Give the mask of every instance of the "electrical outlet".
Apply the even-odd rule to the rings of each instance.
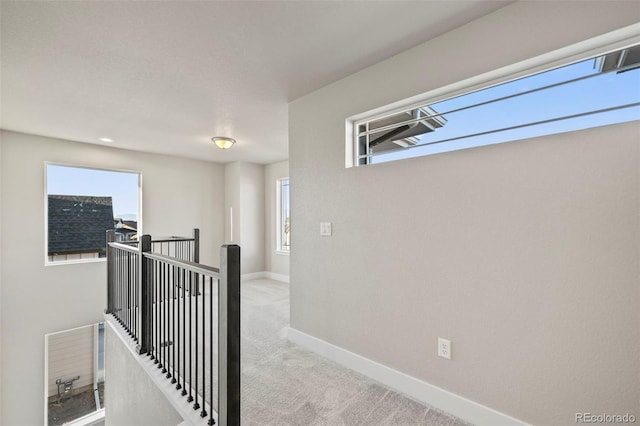
[[[438,338],[438,356],[447,359],[451,359],[451,341],[443,338]]]
[[[332,226],[331,222],[321,222],[320,225],[320,235],[323,236],[331,236],[332,234]]]

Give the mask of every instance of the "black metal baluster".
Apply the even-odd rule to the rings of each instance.
[[[163,373],[166,373],[166,378],[170,378],[171,359],[170,358],[170,348],[169,346],[171,329],[170,316],[170,265],[165,263],[163,266],[165,273],[164,289],[165,293],[164,302],[164,315],[163,315],[165,323],[164,350],[164,366]]]
[[[199,287],[200,277],[198,273],[195,274],[196,279],[195,281],[196,285],[195,300],[195,329],[194,333],[195,337],[195,383],[194,390],[196,394],[195,397],[195,403],[193,407],[194,410],[199,410],[200,406],[198,402],[198,348],[198,301],[197,296],[199,293]]]
[[[121,270],[122,278],[121,307],[121,311],[124,329],[128,332],[126,310],[126,304],[127,286],[127,282],[126,259],[127,253],[123,251],[122,256],[122,266]]]
[[[133,308],[134,306],[135,279],[135,275],[132,273],[134,270],[134,254],[129,253],[129,260],[130,264],[128,274],[129,272],[129,298],[128,302],[129,320],[130,334],[135,340],[135,329],[133,324],[134,318]]]
[[[176,381],[174,376],[175,372],[175,305],[174,307],[175,299],[175,265],[171,265],[170,268],[171,272],[170,277],[170,282],[169,284],[171,289],[170,293],[171,297],[170,312],[171,324],[170,333],[171,337],[170,340],[171,344],[171,348],[168,348],[170,362],[168,371],[167,378],[172,378],[171,383],[175,384]]]
[[[149,259],[142,265],[145,265],[147,271],[148,283],[153,283],[149,287],[151,303],[150,304],[150,312],[149,317],[150,325],[150,346],[148,349],[148,354],[151,360],[155,360],[155,349],[156,345],[155,338],[156,329],[155,318],[156,294],[155,293],[155,276],[151,274],[153,274],[153,268],[154,260]]]
[[[131,332],[130,333],[134,341],[136,337],[136,331],[134,325],[134,308],[135,286],[135,274],[133,273],[135,270],[135,256],[133,253],[129,253],[130,264],[129,271],[129,282],[130,286],[129,297],[129,320]]]
[[[133,335],[132,324],[132,315],[131,311],[132,295],[132,286],[133,288],[131,269],[132,271],[132,253],[127,252],[127,264],[128,262],[127,269],[127,317],[129,332],[130,337]]]
[[[137,311],[138,303],[138,255],[134,253],[132,257],[134,258],[133,268],[134,272],[133,277],[133,284],[132,288],[133,294],[132,320],[132,324],[134,341],[138,341],[139,332],[137,328],[138,322],[137,320],[138,310]]]
[[[114,287],[114,307],[113,314],[116,320],[119,321],[118,306],[119,301],[118,298],[119,277],[118,260],[118,250],[114,248],[113,259],[113,265]]]
[[[119,276],[120,274],[119,281],[119,311],[118,315],[120,320],[121,325],[123,325],[122,317],[123,313],[122,307],[122,298],[124,281],[123,277],[122,268],[122,258],[123,254],[124,253],[120,252],[119,257]]]
[[[119,293],[120,281],[119,258],[119,251],[114,252],[114,264],[115,286],[115,299],[114,314],[118,322],[120,321],[119,316]]]
[[[120,252],[118,256],[118,276],[119,274],[118,283],[118,320],[121,325],[122,325],[122,287],[123,283],[122,272],[122,253]]]
[[[123,252],[122,273],[123,280],[122,297],[122,310],[123,326],[128,333],[127,320],[126,306],[127,286],[127,280],[128,278],[126,268],[126,258],[129,253]]]
[[[127,279],[127,292],[126,296],[127,316],[127,324],[130,337],[133,335],[132,330],[131,302],[132,288],[132,278],[131,274],[132,258],[132,254],[129,252],[127,252],[127,267],[126,271]]]
[[[141,261],[141,257],[138,253],[135,256],[135,268],[134,305],[134,328],[136,331],[135,336],[135,340],[139,342],[140,334],[141,330],[139,330],[140,324],[140,316],[141,312],[140,307],[140,295],[141,287],[140,276],[141,267],[140,263]]]
[[[174,332],[173,335],[173,358],[174,362],[173,366],[173,378],[172,382],[173,384],[177,383],[179,371],[179,286],[179,267],[174,267],[174,281],[173,285],[174,299],[172,303],[173,309]]]
[[[159,314],[160,328],[160,339],[159,343],[160,347],[160,362],[157,368],[164,368],[165,359],[164,356],[164,331],[165,327],[164,318],[164,264],[159,261],[159,269],[160,277],[159,281],[160,287],[160,310]]]
[[[125,256],[126,256],[124,272],[125,280],[124,305],[124,312],[125,326],[129,335],[131,335],[130,324],[130,313],[128,308],[129,304],[130,286],[130,258],[131,254],[129,252],[125,252]]]
[[[202,344],[202,375],[203,373],[202,382],[203,391],[202,394],[202,410],[200,414],[203,418],[207,416],[207,413],[205,409],[206,393],[206,371],[205,367],[206,357],[205,350],[206,352],[206,344],[205,346],[206,338],[206,323],[205,316],[206,296],[205,298],[206,290],[206,281],[207,277],[203,275],[202,278]]]
[[[157,325],[157,342],[156,359],[158,362],[158,368],[162,367],[161,351],[162,349],[162,321],[161,317],[162,301],[162,281],[161,265],[159,261],[155,261],[156,274],[157,300],[157,315],[156,319]]]
[[[134,270],[133,301],[133,321],[134,339],[137,343],[139,341],[140,333],[138,329],[139,322],[138,319],[139,312],[138,308],[139,300],[139,289],[140,291],[139,282],[139,258],[138,254],[134,254]]]
[[[180,326],[180,322],[181,318],[180,313],[181,292],[183,284],[181,280],[182,274],[181,275],[182,268],[179,268],[177,272],[177,297],[176,301],[177,315],[177,340],[176,338],[177,350],[177,370],[176,368],[177,373],[173,375],[177,378],[176,390],[180,390],[182,387],[180,381],[180,377],[184,375],[183,370],[181,373],[180,352],[181,339]]]
[[[186,314],[186,276],[184,268],[182,271],[182,301],[183,305],[182,314],[183,340],[182,344],[183,354],[183,366],[182,370],[183,384],[183,388],[181,394],[183,396],[187,395],[186,388]]]
[[[130,317],[132,338],[135,340],[137,339],[137,334],[135,326],[135,309],[136,287],[136,282],[137,282],[135,273],[136,267],[136,255],[132,253],[131,258],[132,263],[131,266],[131,286],[130,309]]]
[[[137,273],[138,259],[137,254],[132,254],[133,262],[133,272],[132,279],[133,283],[132,288],[132,327],[133,337],[134,341],[138,341],[138,337],[137,322],[137,287],[138,277]]]
[[[192,390],[193,386],[192,375],[192,310],[193,288],[193,273],[189,271],[189,395],[187,399],[188,403],[193,401]]]
[[[164,276],[164,307],[163,319],[164,323],[164,331],[165,331],[163,344],[164,350],[164,362],[163,373],[167,373],[170,368],[170,350],[169,346],[170,336],[169,305],[170,295],[170,286],[169,264],[163,264]]]
[[[215,420],[213,418],[213,414],[214,410],[213,403],[214,396],[213,391],[213,378],[214,374],[213,369],[213,348],[214,344],[213,340],[214,336],[214,331],[213,323],[214,325],[213,308],[213,296],[214,288],[213,284],[214,282],[212,276],[209,279],[209,288],[210,292],[209,303],[209,322],[210,326],[209,347],[209,369],[210,375],[209,379],[210,391],[210,402],[209,406],[210,410],[210,417],[208,423],[209,426],[213,426],[215,424]]]
[[[159,277],[157,265],[158,262],[154,259],[152,262],[153,267],[154,299],[155,303],[154,308],[154,358],[154,365],[159,363],[159,325],[159,298],[160,300],[158,284],[159,282]]]
[[[167,334],[167,314],[168,310],[167,309],[168,305],[167,300],[167,286],[166,288],[167,280],[167,265],[163,263],[162,266],[162,276],[163,274],[162,282],[163,300],[162,321],[163,325],[162,352],[162,360],[163,364],[162,373],[166,373],[168,365],[167,362],[167,341],[168,343]]]
[[[169,286],[168,288],[169,280],[169,265],[165,263],[163,267],[164,278],[163,283],[164,296],[163,301],[164,305],[163,316],[164,326],[163,349],[163,358],[164,362],[163,373],[166,373],[170,367],[169,350],[168,346],[169,338],[169,329],[170,331],[169,322]]]

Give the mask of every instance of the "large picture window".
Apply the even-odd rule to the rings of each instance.
[[[355,165],[364,165],[481,146],[631,121],[640,119],[640,45],[636,44],[551,68],[498,84],[489,84],[482,88],[451,97],[444,96],[407,109],[392,111],[353,122]]]
[[[116,241],[136,241],[140,223],[138,215],[139,209],[139,173],[77,167],[53,164],[46,164],[46,198],[45,202],[46,246],[46,263],[89,261],[106,257],[106,230],[115,230]]]
[[[284,178],[277,181],[278,208],[277,215],[277,235],[278,233],[277,242],[278,240],[277,250],[286,253],[290,252],[290,201],[289,178]]]

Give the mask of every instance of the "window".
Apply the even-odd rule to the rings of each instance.
[[[48,263],[88,261],[100,259],[106,256],[106,230],[115,230],[116,241],[136,241],[139,227],[138,213],[139,209],[139,174],[137,173],[76,167],[52,164],[46,164],[46,175],[45,223],[47,239],[45,257]]]
[[[289,178],[277,179],[277,221],[276,225],[277,231],[277,250],[281,252],[290,253],[290,201]]]
[[[105,407],[104,393],[105,379],[105,323],[99,323],[45,335],[45,425],[53,426],[71,423],[78,424],[93,424],[104,419]]]
[[[364,165],[469,148],[631,121],[640,119],[640,45],[636,44],[556,66],[510,81],[491,84],[456,96],[444,96],[404,109],[392,111],[348,123],[353,126],[354,158],[346,164]]]

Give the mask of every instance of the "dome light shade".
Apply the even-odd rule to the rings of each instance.
[[[236,140],[232,138],[226,137],[213,137],[212,140],[219,148],[224,150],[229,148],[233,146],[236,142]]]

